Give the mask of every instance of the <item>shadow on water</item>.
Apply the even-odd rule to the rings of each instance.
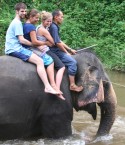
[[[88,140],[92,138],[95,134],[98,128],[100,116],[99,106],[98,109],[97,120],[94,121],[91,116],[87,113],[82,111],[80,112],[76,112],[74,109],[74,118],[72,124],[73,134],[72,136],[67,138],[68,139],[52,140],[44,139],[40,139],[36,141],[27,141],[15,140],[11,140],[3,142],[0,142],[0,145],[83,145],[87,144],[94,145],[125,145],[125,100],[124,96],[125,92],[125,73],[114,72],[112,71],[107,71],[110,78],[113,83],[113,86],[115,90],[117,97],[118,100],[117,113],[116,119],[111,130],[109,135],[98,138],[95,140],[89,143],[86,143],[85,140]]]

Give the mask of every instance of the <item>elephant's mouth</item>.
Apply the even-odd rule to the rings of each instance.
[[[87,105],[87,104],[94,103],[92,102],[100,103],[104,101],[104,92],[102,80],[101,79],[97,90],[93,95],[93,96],[90,97],[89,95],[88,99],[86,96],[86,99],[78,99],[78,105],[79,107],[83,107]]]

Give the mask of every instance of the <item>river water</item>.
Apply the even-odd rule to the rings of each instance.
[[[74,109],[74,118],[72,124],[73,135],[72,136],[65,139],[60,140],[56,140],[40,139],[36,141],[29,141],[13,140],[9,140],[4,142],[0,142],[0,145],[84,145],[88,144],[92,145],[125,145],[125,73],[121,73],[112,71],[107,71],[112,82],[117,96],[118,101],[117,110],[117,114],[116,119],[113,125],[109,135],[104,136],[93,141],[89,143],[87,143],[86,139],[87,140],[90,140],[95,134],[97,130],[99,123],[100,114],[99,107],[98,108],[97,120],[95,122],[89,114],[83,111],[77,112]]]

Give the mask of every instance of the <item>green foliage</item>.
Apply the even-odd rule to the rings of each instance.
[[[0,13],[2,13],[0,16],[0,54],[1,54],[5,53],[4,52],[3,53],[4,49],[5,36],[7,28],[12,18],[12,13],[14,12],[10,13],[10,10],[8,4],[3,11],[2,7],[0,7]],[[3,2],[2,5],[3,6],[7,4]]]
[[[105,65],[107,67],[111,69],[115,69],[125,71],[125,41],[124,43],[125,35],[125,0],[95,0],[91,1],[81,0],[74,1],[70,0],[59,0],[61,1],[55,0],[24,0],[21,2],[25,2],[28,6],[29,10],[31,8],[36,8],[41,11],[44,10],[52,12],[55,9],[61,9],[64,13],[64,23],[63,23],[60,28],[62,41],[63,40],[71,47],[76,49],[89,46],[90,45],[97,44],[97,47],[94,48],[94,50],[99,57]],[[0,11],[1,15],[0,16],[0,47],[1,55],[4,49],[5,34],[7,29],[10,22],[13,18],[15,13],[13,9],[14,5],[18,2],[20,1],[17,0],[0,0],[1,4]]]
[[[18,0],[1,0],[0,11],[1,15],[0,16],[0,53],[1,55],[4,54],[4,47],[5,47],[4,45],[5,41],[5,37],[8,26],[11,21],[14,17],[15,14],[14,7],[16,3],[21,2]],[[33,5],[29,4],[32,2],[29,0],[22,0],[22,2],[27,3],[28,8],[32,7],[34,5],[32,4]]]

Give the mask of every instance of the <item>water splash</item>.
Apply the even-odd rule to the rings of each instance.
[[[67,139],[63,141],[63,145],[85,145],[85,141],[81,140],[73,140]]]
[[[101,142],[105,142],[109,141],[113,139],[113,137],[110,133],[109,135],[105,135],[105,136],[98,137],[93,141],[91,142],[95,143],[101,141]]]
[[[95,135],[96,130],[97,132],[98,124],[99,124],[98,121],[93,122],[88,116],[87,114],[84,119],[82,115],[80,113],[76,120],[77,127],[80,126],[78,127],[80,128],[76,129],[72,126],[73,135],[65,139],[54,140],[42,139],[37,140],[33,141],[28,141],[22,140],[24,141],[18,140],[13,140],[3,141],[5,142],[0,141],[0,145],[84,145],[88,144],[97,145],[124,145],[125,141],[125,136],[124,138],[125,132],[125,117],[120,115],[116,117],[116,119],[111,130],[109,135],[102,136],[97,138],[94,140],[92,140],[92,136]],[[85,119],[86,118],[88,119]]]

